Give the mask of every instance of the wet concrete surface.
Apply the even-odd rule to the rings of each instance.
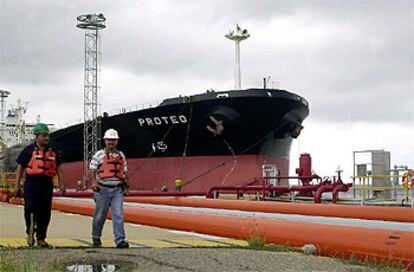
[[[336,259],[304,255],[299,253],[259,251],[246,249],[234,248],[175,248],[153,249],[89,249],[55,249],[51,250],[45,249],[21,250],[0,250],[0,255],[3,260],[14,259],[17,267],[26,260],[30,260],[33,266],[33,271],[63,271],[74,264],[87,265],[95,265],[96,272],[100,265],[117,265],[116,271],[198,271],[202,272],[219,271],[322,271],[378,271],[377,269],[363,266],[348,264]]]

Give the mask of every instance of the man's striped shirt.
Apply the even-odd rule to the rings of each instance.
[[[117,150],[114,152],[110,152],[105,149],[107,148],[105,148],[96,152],[92,159],[91,160],[89,167],[90,170],[95,170],[97,173],[99,169],[102,166],[104,158],[107,154],[113,154],[111,155],[115,157],[119,156],[122,156],[124,160],[124,170],[127,177],[128,167],[126,159],[126,158],[123,152]],[[104,179],[100,179],[98,175],[97,176],[97,182],[102,185],[106,185],[113,186],[118,185],[122,183],[123,182],[116,177],[113,177]]]

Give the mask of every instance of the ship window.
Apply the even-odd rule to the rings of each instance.
[[[221,94],[217,94],[216,98],[225,98],[229,97],[229,94],[227,93],[223,93]]]

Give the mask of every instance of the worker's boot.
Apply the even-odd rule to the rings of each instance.
[[[37,243],[39,247],[44,248],[49,248],[50,246],[43,238],[42,240],[38,240]]]
[[[33,247],[35,243],[34,232],[35,234],[35,228],[34,215],[32,212],[30,215],[30,223],[29,234],[27,236],[27,243],[29,247]]]
[[[33,235],[27,235],[27,244],[29,247],[33,247],[35,243],[35,239]]]
[[[94,238],[93,236],[92,240],[93,242],[93,246],[95,247],[99,247],[103,244],[102,243],[100,238]]]
[[[129,243],[125,241],[121,241],[117,246],[117,248],[129,248]]]

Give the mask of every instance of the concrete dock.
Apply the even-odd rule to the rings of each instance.
[[[149,227],[135,224],[125,223],[125,229],[128,241],[132,247],[159,248],[187,247],[200,246],[206,247],[241,246],[245,246],[248,244],[243,241],[189,233],[171,230],[167,230],[155,227]],[[91,247],[91,234],[92,218],[87,216],[59,212],[53,210],[51,222],[49,226],[47,240],[52,246],[59,247]],[[17,247],[26,246],[24,218],[23,217],[23,207],[19,206],[0,203],[0,246],[7,247]],[[111,220],[107,220],[104,227],[102,241],[104,247],[114,247],[112,225]]]
[[[295,252],[286,252],[255,250],[249,249],[246,241],[237,240],[177,231],[126,223],[127,239],[131,244],[131,249],[116,249],[114,246],[111,221],[106,222],[103,234],[103,248],[91,248],[91,217],[52,211],[52,218],[48,233],[47,241],[52,245],[53,249],[28,248],[25,239],[23,213],[23,207],[4,203],[0,203],[0,271],[382,271],[375,267],[362,266],[352,262],[330,258],[307,255]],[[385,271],[394,271],[389,269]]]

